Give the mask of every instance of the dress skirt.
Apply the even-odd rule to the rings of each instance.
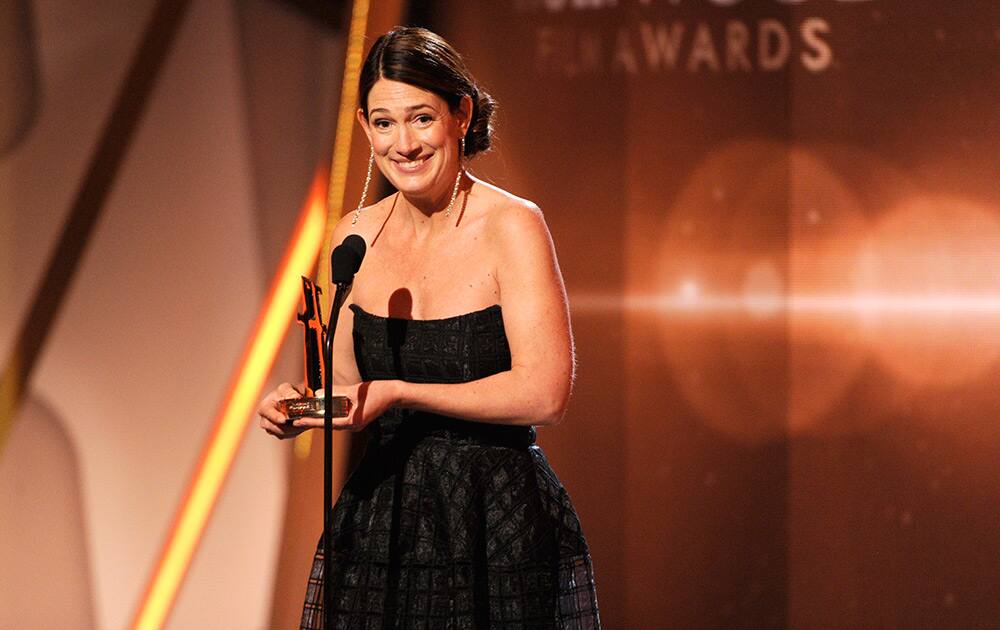
[[[344,487],[332,513],[333,557],[331,629],[591,629],[600,627],[591,558],[573,504],[540,448],[534,444],[534,428],[483,424],[413,413],[392,432],[383,431],[379,422],[372,425],[365,456]],[[323,540],[321,536],[310,575],[300,628],[323,628]]]

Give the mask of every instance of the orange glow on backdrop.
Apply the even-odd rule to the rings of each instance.
[[[867,213],[847,183],[815,152],[770,141],[753,139],[736,142],[709,155],[689,177],[661,230],[659,261],[641,290],[621,295],[573,294],[570,301],[575,312],[624,311],[660,331],[660,349],[684,398],[717,432],[751,444],[798,432],[818,430],[834,408],[873,364],[890,378],[863,422],[873,422],[883,411],[974,385],[1000,362],[1000,210],[958,198],[922,193],[917,183],[892,181],[886,207]],[[875,169],[874,159],[858,155]]]
[[[320,170],[315,176],[288,248],[275,276],[265,303],[216,420],[214,429],[200,457],[191,482],[176,516],[168,538],[132,625],[136,629],[162,628],[170,611],[249,423],[262,388],[300,301],[302,275],[311,275],[322,241],[326,217],[325,200],[326,173]]]

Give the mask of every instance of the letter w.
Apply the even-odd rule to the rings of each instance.
[[[648,22],[643,21],[639,24],[641,36],[648,66],[654,70],[659,69],[662,63],[668,69],[675,69],[677,62],[684,33],[684,24],[677,22],[671,23],[668,31],[665,24],[659,23],[654,26]]]

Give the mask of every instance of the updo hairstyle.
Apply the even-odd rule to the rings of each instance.
[[[359,91],[360,104],[366,120],[369,116],[367,97],[376,80],[383,78],[408,84],[435,93],[447,102],[451,111],[456,112],[463,96],[470,96],[472,103],[472,115],[465,139],[465,155],[470,156],[489,149],[492,143],[493,129],[493,115],[496,105],[492,97],[479,87],[458,52],[440,36],[426,29],[417,27],[397,27],[377,38],[361,69]]]

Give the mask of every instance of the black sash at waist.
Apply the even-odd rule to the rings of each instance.
[[[493,424],[466,420],[425,412],[397,410],[392,410],[368,426],[374,444],[384,445],[391,441],[418,441],[427,437],[441,438],[460,443],[526,448],[534,444],[536,439],[536,429],[530,426]]]

